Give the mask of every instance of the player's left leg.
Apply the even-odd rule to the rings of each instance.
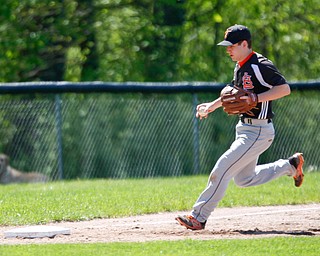
[[[236,128],[236,138],[227,151],[219,158],[210,174],[207,185],[203,192],[202,192],[193,206],[193,210],[190,214],[193,218],[200,222],[205,222],[222,199],[226,191],[230,181],[247,167],[250,162],[251,164],[251,172],[254,172],[255,167],[259,155],[270,147],[274,137],[274,129],[271,123],[262,127],[256,126],[254,127],[242,124],[240,121]],[[252,176],[252,173],[247,174]]]

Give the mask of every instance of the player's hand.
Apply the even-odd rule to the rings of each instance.
[[[201,104],[197,106],[196,118],[199,118],[201,121],[203,118],[207,118],[209,113],[209,109],[210,105],[205,103],[203,104]]]

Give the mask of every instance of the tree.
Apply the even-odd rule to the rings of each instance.
[[[215,46],[221,40],[227,27],[236,23],[246,25],[252,30],[254,49],[272,59],[289,81],[313,79],[319,78],[320,68],[320,56],[314,53],[320,50],[318,39],[320,21],[318,0],[297,0],[294,5],[286,0],[262,0],[258,2],[249,0],[245,6],[241,0],[223,0],[180,1],[184,3],[171,0],[112,0],[108,1],[96,0],[66,0],[62,1],[50,0],[23,1],[11,0],[0,6],[0,79],[7,82],[60,80],[79,81],[90,81],[94,80],[115,81],[207,81],[230,82],[231,76],[234,63],[226,57],[224,48]]]

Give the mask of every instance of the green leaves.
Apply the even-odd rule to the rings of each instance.
[[[210,81],[227,82],[231,80],[233,64],[225,53],[225,48],[215,46],[223,37],[226,28],[235,23],[247,25],[252,30],[254,50],[263,54],[272,59],[289,81],[300,80],[317,79],[320,71],[320,56],[314,52],[319,52],[319,28],[320,22],[318,1],[297,0],[293,6],[287,1],[266,0],[258,1],[249,0],[245,5],[240,0],[218,1],[183,1],[179,3],[167,0],[151,1],[98,0],[82,1],[69,0],[63,1],[42,0],[22,1],[12,0],[0,7],[0,81],[5,82],[49,80],[90,81],[94,80],[117,81]]]

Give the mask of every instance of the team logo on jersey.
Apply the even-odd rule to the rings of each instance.
[[[242,84],[244,89],[252,89],[254,88],[253,84],[251,80],[251,76],[246,72],[245,72],[242,78],[242,82],[243,82]]]

